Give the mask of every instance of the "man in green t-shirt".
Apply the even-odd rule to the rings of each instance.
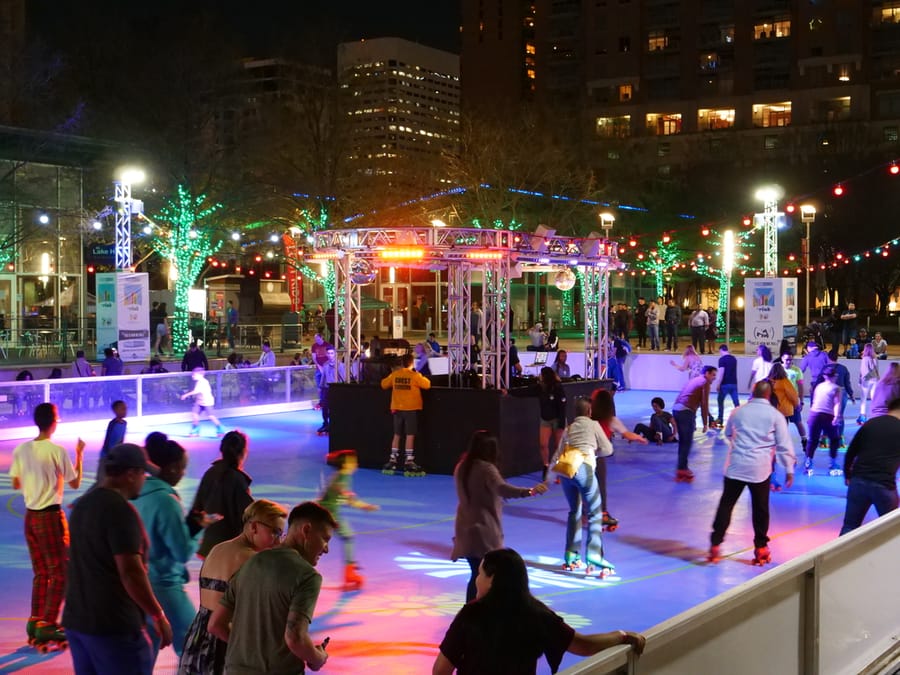
[[[329,511],[315,502],[304,502],[293,509],[289,516],[287,533],[281,546],[258,553],[247,561],[230,581],[228,589],[210,618],[208,626],[209,632],[228,643],[225,666],[229,675],[293,675],[304,672],[305,665],[317,672],[327,661],[326,642],[316,646],[308,632],[323,579],[314,567],[321,556],[328,552],[328,544],[337,525]]]

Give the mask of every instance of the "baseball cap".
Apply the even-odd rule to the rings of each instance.
[[[158,466],[149,461],[146,451],[138,445],[131,443],[123,443],[115,446],[109,450],[106,456],[105,464],[109,467],[128,468],[141,468],[148,473],[154,476],[158,475],[160,470]]]

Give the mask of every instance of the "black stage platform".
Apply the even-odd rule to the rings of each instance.
[[[424,408],[419,418],[419,428],[416,438],[416,461],[430,474],[451,474],[472,433],[479,429],[487,429],[498,436],[501,448],[500,469],[504,476],[519,475],[540,470],[542,466],[538,448],[539,426],[538,398],[506,395],[497,390],[433,387],[423,393]],[[335,383],[328,388],[331,417],[329,450],[356,449],[361,467],[380,469],[388,459],[393,431],[390,411],[390,391],[381,389],[379,385]],[[574,417],[574,401],[577,396],[588,396],[597,388],[613,389],[613,380],[581,380],[562,383],[567,394],[568,420]]]

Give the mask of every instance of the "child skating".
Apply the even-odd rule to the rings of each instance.
[[[205,377],[203,368],[195,368],[192,372],[192,378],[194,382],[194,387],[192,391],[182,394],[180,398],[184,400],[189,397],[194,396],[194,401],[192,412],[192,427],[189,435],[194,437],[199,435],[199,428],[200,414],[205,412],[209,420],[216,425],[218,437],[224,435],[225,431],[220,421],[213,413],[215,402],[210,383]]]
[[[358,467],[358,460],[355,450],[342,450],[329,453],[326,457],[327,464],[337,468],[319,501],[320,505],[327,509],[338,523],[337,535],[342,540],[345,560],[345,569],[344,590],[360,590],[365,580],[359,573],[354,554],[353,532],[346,518],[341,516],[341,506],[345,505],[362,510],[371,511],[379,510],[378,506],[361,501],[352,490],[352,477]]]

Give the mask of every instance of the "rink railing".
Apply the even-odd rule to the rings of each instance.
[[[112,417],[110,406],[114,400],[124,400],[128,405],[129,428],[140,428],[152,424],[181,422],[190,419],[192,399],[180,400],[180,395],[194,389],[190,372],[171,373],[6,382],[0,383],[0,439],[26,438],[34,435],[33,410],[40,402],[53,402],[58,406],[61,420],[59,430],[64,431],[70,426],[93,422],[104,423]],[[318,401],[318,391],[314,382],[314,366],[287,366],[206,371],[205,375],[211,385],[216,401],[214,411],[221,418],[282,412],[311,408]]]
[[[897,619],[900,605],[900,588],[896,571],[900,553],[900,509],[786,563],[646,631],[647,642],[644,654],[636,658],[627,647],[618,647],[582,661],[563,671],[563,675],[647,674],[724,673],[731,675],[757,675],[761,672],[806,675],[844,675],[848,673],[877,673],[900,660],[900,623]],[[614,628],[615,616],[605,622]]]

